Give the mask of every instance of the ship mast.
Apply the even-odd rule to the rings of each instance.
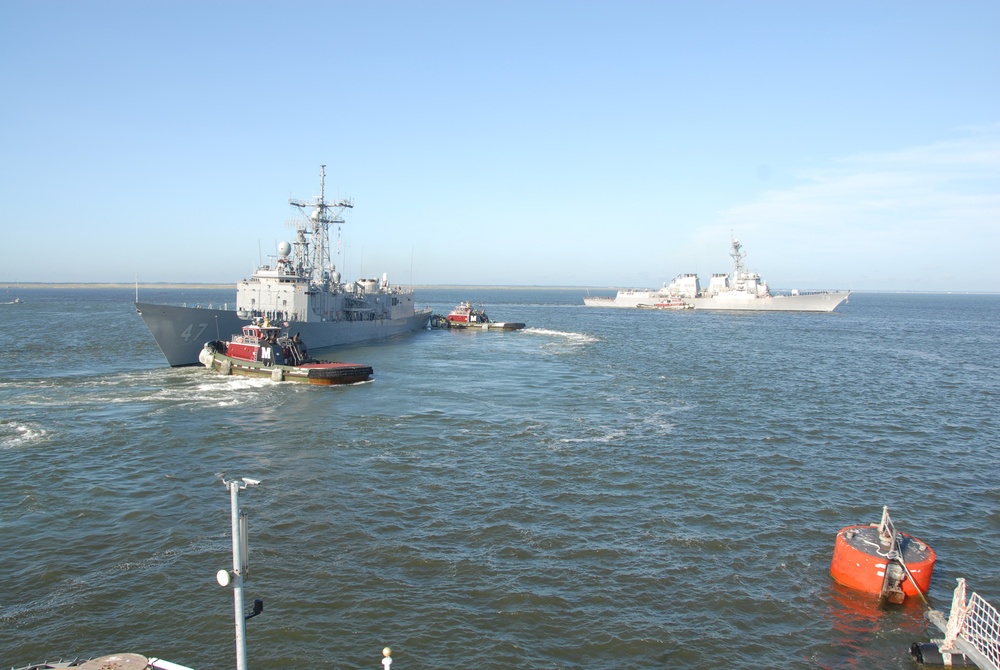
[[[738,280],[744,278],[744,272],[743,259],[746,254],[740,250],[742,250],[742,244],[735,238],[732,239],[732,250],[730,254],[734,262],[734,272],[733,279]]]
[[[347,199],[331,202],[325,201],[325,165],[321,165],[320,175],[321,179],[320,195],[312,202],[293,199],[289,199],[289,204],[302,210],[304,215],[307,208],[313,208],[307,219],[308,223],[299,223],[298,227],[300,251],[300,260],[309,264],[303,269],[309,273],[313,282],[329,289],[331,273],[335,267],[332,263],[329,236],[329,228],[331,224],[342,225],[345,221],[342,215],[346,208],[353,208],[353,199]],[[312,235],[312,248],[311,255],[305,240],[306,235]]]

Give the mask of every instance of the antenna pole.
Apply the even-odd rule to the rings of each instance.
[[[246,615],[244,609],[244,600],[243,589],[247,568],[245,525],[245,516],[240,510],[239,491],[258,484],[257,480],[242,478],[223,482],[230,491],[232,532],[232,569],[229,573],[234,589],[235,634],[237,663],[237,670],[247,670],[246,629]],[[220,585],[226,585],[229,581],[224,570],[216,575]]]
[[[233,551],[234,595],[237,666],[237,670],[247,670],[246,633],[246,625],[244,613],[243,581],[244,577],[241,571],[242,563],[240,529],[239,481],[230,481],[228,485],[231,496]]]

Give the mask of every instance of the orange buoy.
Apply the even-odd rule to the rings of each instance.
[[[883,599],[896,604],[903,602],[906,596],[922,595],[928,591],[936,558],[936,554],[930,546],[916,538],[896,530],[885,507],[880,524],[847,526],[837,533],[830,574],[838,582],[850,588],[879,595]]]

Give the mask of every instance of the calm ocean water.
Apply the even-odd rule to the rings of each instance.
[[[908,644],[930,638],[920,602],[881,611],[869,596],[842,589],[828,576],[834,536],[843,525],[872,522],[888,504],[898,526],[933,545],[939,556],[930,596],[933,605],[947,612],[956,576],[1000,607],[1000,421],[1000,296],[856,294],[833,315],[626,311],[584,308],[581,290],[420,290],[418,300],[444,314],[461,299],[483,302],[493,319],[527,322],[528,330],[512,333],[429,331],[367,346],[336,350],[337,359],[373,365],[376,381],[351,387],[309,388],[218,376],[200,368],[169,369],[132,305],[132,290],[21,290],[22,304],[0,306],[7,339],[0,361],[0,668],[48,659],[129,651],[162,657],[200,669],[234,667],[232,592],[215,584],[214,572],[231,564],[229,495],[214,473],[259,478],[263,484],[242,497],[251,525],[248,600],[263,598],[265,613],[247,623],[251,668],[379,668],[383,645],[394,647],[394,668],[911,668]],[[235,291],[141,291],[146,302],[232,303]]]

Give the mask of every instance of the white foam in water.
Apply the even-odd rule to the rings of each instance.
[[[256,393],[240,393],[248,391],[252,392],[277,384],[269,379],[236,376],[220,377],[196,385],[196,390],[200,398],[207,400],[221,407],[231,407],[256,398]]]
[[[14,423],[0,424],[0,448],[16,448],[43,441],[46,437],[47,433],[44,429],[26,424]]]
[[[228,394],[229,392],[250,389],[258,389],[276,384],[271,379],[236,376],[229,377],[221,377],[219,381],[208,382],[200,384],[196,387],[196,390],[203,393],[212,392],[223,390]]]
[[[622,430],[611,430],[599,435],[588,437],[564,438],[559,438],[558,441],[562,443],[610,443],[623,438],[627,434]]]
[[[564,338],[568,342],[574,344],[586,344],[598,342],[600,339],[592,335],[581,333],[560,331],[538,328],[528,328],[523,331],[527,334]]]

